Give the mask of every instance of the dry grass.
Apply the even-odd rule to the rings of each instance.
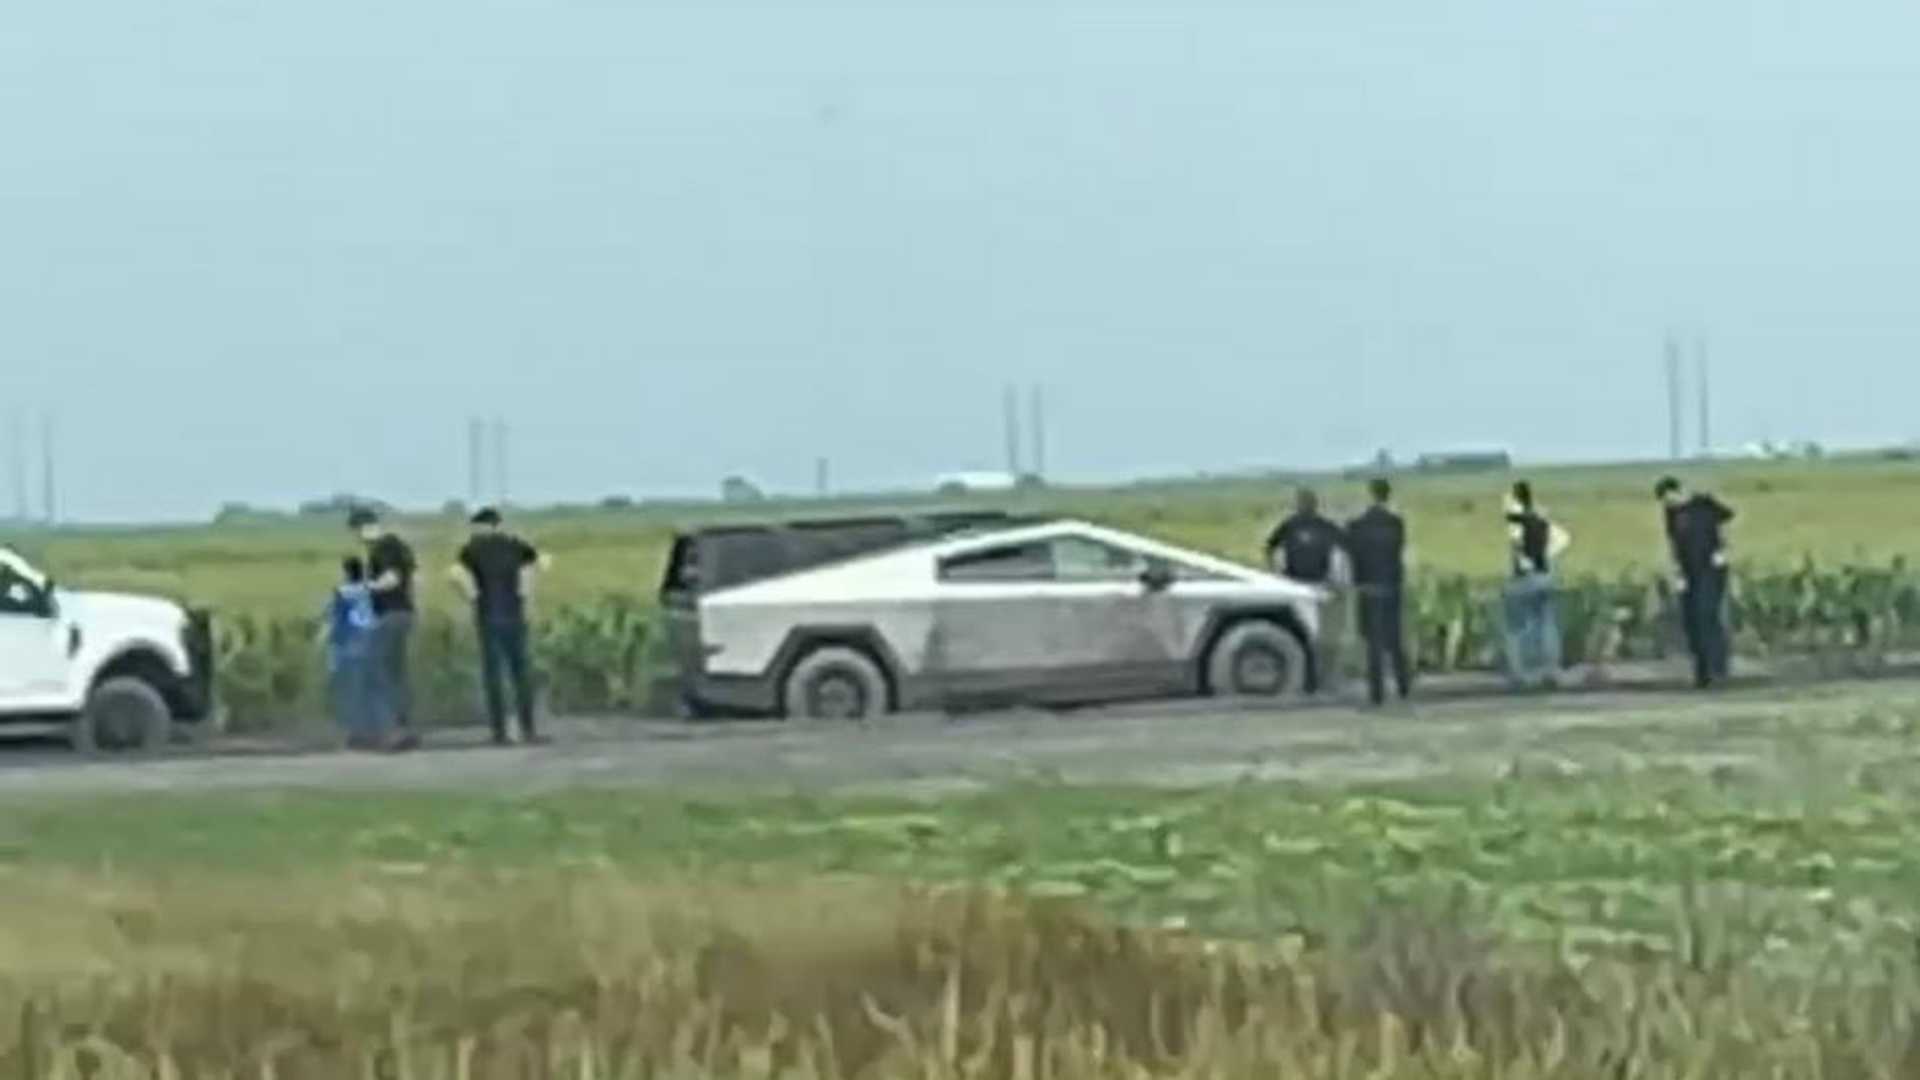
[[[1386,912],[1311,950],[1290,937],[1270,947],[1209,945],[1180,934],[1114,928],[1078,911],[972,895],[822,880],[786,887],[644,885],[610,873],[525,875],[361,873],[305,880],[43,877],[6,886],[12,916],[1,926],[0,1075],[12,1077],[540,1078],[663,1077],[1692,1077],[1912,1075],[1911,1018],[1920,998],[1910,957],[1830,982],[1768,983],[1708,957],[1573,967],[1475,937],[1473,912],[1441,906]]]

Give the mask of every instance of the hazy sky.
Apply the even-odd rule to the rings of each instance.
[[[1910,130],[1920,87],[1920,9],[1908,0],[1846,2],[1269,0],[1259,3],[742,3],[737,0],[328,0],[14,0],[0,29],[0,412],[59,410],[66,507],[89,519],[203,514],[226,498],[281,504],[343,488],[430,503],[465,491],[465,416],[499,410],[514,423],[514,494],[529,500],[711,490],[733,470],[776,488],[806,489],[822,453],[842,485],[895,485],[1000,462],[999,393],[1006,379],[1044,382],[1053,397],[1051,463],[1066,477],[1351,461],[1373,452],[1500,444],[1530,459],[1653,454],[1666,445],[1658,343],[1669,323],[1708,333],[1716,368],[1717,442],[1801,436],[1854,444],[1920,436],[1920,148]]]

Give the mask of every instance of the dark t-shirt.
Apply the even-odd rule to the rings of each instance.
[[[1283,554],[1282,573],[1295,580],[1312,583],[1325,583],[1331,576],[1334,552],[1345,543],[1344,534],[1338,525],[1316,513],[1295,513],[1280,524],[1270,536],[1267,549],[1270,565],[1275,551]]]
[[[1519,533],[1514,552],[1514,571],[1517,575],[1551,572],[1549,553],[1552,531],[1551,523],[1535,510],[1525,510],[1508,515],[1509,524],[1518,528]]]
[[[520,538],[503,533],[475,536],[459,553],[459,563],[471,576],[477,591],[477,611],[481,618],[493,621],[511,621],[524,619],[525,606],[522,588],[522,571],[539,559],[538,550]]]
[[[1715,558],[1724,548],[1723,527],[1734,518],[1734,512],[1709,494],[1696,494],[1678,506],[1667,509],[1667,528],[1674,556],[1683,575],[1689,578],[1699,577],[1715,569]]]
[[[1347,547],[1352,557],[1354,578],[1357,585],[1376,589],[1401,587],[1404,582],[1405,525],[1400,517],[1384,507],[1375,505],[1349,524],[1346,530]]]
[[[368,577],[370,581],[379,579],[391,570],[399,576],[400,584],[396,589],[376,589],[373,593],[373,606],[375,615],[414,612],[413,585],[417,567],[413,550],[396,535],[390,533],[380,537],[369,546],[368,559]]]

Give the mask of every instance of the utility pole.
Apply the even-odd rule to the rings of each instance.
[[[13,493],[13,516],[16,524],[25,524],[30,516],[27,452],[27,423],[23,415],[16,411],[11,418],[10,430],[11,454],[10,463]]]
[[[1682,412],[1683,398],[1680,343],[1673,334],[1669,333],[1665,343],[1670,430],[1669,454],[1670,460],[1679,460],[1684,453]]]
[[[1031,470],[1036,480],[1044,480],[1046,475],[1046,439],[1044,391],[1040,385],[1036,384],[1030,388],[1030,435],[1032,442]]]
[[[483,502],[485,494],[484,471],[485,445],[485,430],[483,422],[478,416],[470,416],[468,423],[468,503],[470,509],[476,508]]]
[[[494,466],[495,503],[504,508],[509,499],[509,447],[507,422],[496,414],[492,423]]]
[[[51,411],[42,413],[42,498],[45,524],[50,527],[56,524],[58,519],[55,423]]]
[[[1005,388],[1004,407],[1004,418],[1008,474],[1017,480],[1021,475],[1021,441],[1018,394],[1015,386],[1010,384]]]
[[[821,498],[826,498],[830,492],[829,459],[823,456],[816,459],[815,478],[816,495]]]
[[[1698,431],[1700,456],[1703,460],[1712,457],[1710,374],[1706,341],[1704,335],[1696,340]]]

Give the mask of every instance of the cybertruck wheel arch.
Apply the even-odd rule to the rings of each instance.
[[[885,711],[898,711],[909,698],[907,691],[909,680],[897,653],[874,626],[863,624],[844,625],[805,625],[795,627],[788,632],[767,670],[766,676],[776,703],[780,702],[786,682],[802,659],[819,648],[833,647],[855,649],[869,656],[879,665],[887,684]]]
[[[1290,605],[1223,606],[1209,613],[1197,641],[1197,647],[1188,661],[1188,682],[1190,690],[1197,695],[1209,693],[1207,672],[1209,660],[1220,641],[1235,624],[1251,620],[1274,623],[1295,637],[1302,647],[1306,657],[1306,689],[1308,693],[1316,692],[1320,686],[1319,655],[1317,645],[1297,611]]]

